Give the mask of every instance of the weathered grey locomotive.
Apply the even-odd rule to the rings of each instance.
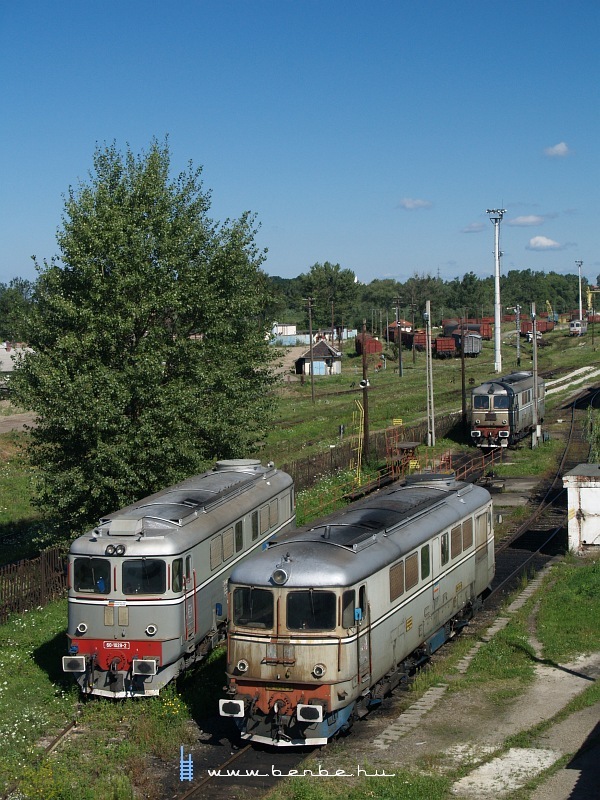
[[[323,744],[366,712],[469,620],[494,575],[494,548],[491,497],[485,489],[444,476],[415,476],[406,486],[389,490],[323,520],[319,525],[285,535],[237,567],[230,577],[227,669],[228,683],[227,698],[220,700],[220,715],[234,718],[244,739],[276,746]]]
[[[264,546],[266,539],[289,528],[295,520],[294,484],[288,474],[249,458],[217,462],[214,469],[159,492],[102,519],[95,529],[73,541],[69,555],[68,625],[69,655],[63,658],[63,670],[75,674],[84,694],[118,697],[156,695],[165,684],[193,662],[203,657],[226,634],[227,580],[233,567],[251,552]]]
[[[471,437],[474,444],[481,448],[491,449],[511,446],[532,432],[536,423],[542,423],[545,411],[545,382],[538,376],[536,388],[532,372],[513,372],[505,377],[488,380],[472,390],[471,397]]]

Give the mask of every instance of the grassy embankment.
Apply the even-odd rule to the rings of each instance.
[[[60,658],[65,650],[66,603],[62,600],[43,609],[32,610],[0,628],[0,724],[4,746],[0,769],[0,792],[15,786],[14,798],[108,798],[127,800],[134,797],[134,785],[146,798],[163,796],[155,766],[177,777],[179,746],[192,744],[197,734],[191,720],[198,721],[214,710],[223,680],[222,655],[168,689],[160,699],[141,702],[90,702],[80,709],[78,733],[62,744],[55,753],[46,756],[42,748],[60,727],[76,715],[78,698],[74,685],[60,673]],[[347,375],[327,383],[327,397],[317,391],[317,414],[310,400],[310,386],[294,385],[283,389],[278,427],[264,452],[281,461],[296,443],[314,439],[321,446],[328,446],[335,438],[343,413],[351,414],[353,395],[329,396],[334,387],[346,388]],[[483,648],[464,679],[453,682],[453,691],[468,690],[468,681],[489,683],[501,704],[531,678],[531,656],[526,647],[525,617],[521,615],[500,635]],[[597,626],[600,570],[589,565],[566,567],[560,586],[566,593],[549,613],[540,638],[555,630],[547,645],[550,654],[561,640],[561,620],[577,618],[583,627],[562,657],[599,647]],[[372,429],[389,425],[392,418],[402,416],[406,422],[422,416],[424,389],[424,357],[421,353],[414,368],[407,364],[398,394],[399,377],[390,371],[380,372],[372,379],[371,410]],[[6,517],[0,518],[1,530],[35,518],[29,503],[31,477],[17,455],[15,436],[2,435],[3,457],[0,489]],[[391,779],[354,782],[349,793],[352,800],[369,797],[445,798],[450,776],[403,772]],[[557,332],[552,359],[540,360],[540,371],[565,365],[571,368],[590,364],[590,348]],[[443,409],[442,397],[453,407],[460,408],[460,362],[435,362],[436,409]],[[341,787],[315,780],[286,784],[279,797],[314,798],[338,797]],[[520,474],[545,470],[553,449],[546,446],[535,454],[520,450],[513,460],[530,459]],[[468,373],[478,382],[493,371],[488,344],[481,358],[468,363]],[[434,671],[424,674],[414,683],[411,698],[439,678]],[[452,670],[468,643],[458,641],[443,669]],[[542,597],[541,615],[555,595],[556,582]],[[579,575],[586,575],[583,587],[576,584]],[[15,499],[20,495],[24,501],[19,510]],[[528,367],[523,346],[522,367]],[[589,612],[589,619],[581,614],[582,606]],[[506,355],[505,371],[512,369]],[[311,419],[304,429],[303,415]],[[317,415],[321,425],[313,428]],[[585,694],[593,698],[594,688]]]

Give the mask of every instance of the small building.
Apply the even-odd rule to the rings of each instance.
[[[10,377],[15,368],[18,358],[26,352],[33,352],[23,344],[12,344],[9,342],[0,342],[0,396],[8,394],[9,388]]]
[[[570,551],[577,553],[591,546],[600,546],[600,464],[583,463],[579,465],[569,472],[563,475],[563,486],[568,490],[568,546]]]
[[[323,338],[312,347],[312,359],[314,374],[323,376],[341,374],[341,362],[342,354],[330,345]],[[297,359],[295,363],[295,373],[299,375],[311,375],[311,354],[310,349]]]

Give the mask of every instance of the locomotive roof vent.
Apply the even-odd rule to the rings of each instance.
[[[226,460],[220,460],[216,462],[215,471],[240,471],[244,472],[253,471],[259,471],[261,467],[261,461],[257,459],[228,459]]]

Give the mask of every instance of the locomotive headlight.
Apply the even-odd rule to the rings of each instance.
[[[281,585],[285,584],[289,577],[287,572],[283,568],[277,567],[273,572],[271,577],[273,582],[277,585]]]
[[[320,663],[317,663],[313,668],[313,675],[317,678],[321,678],[325,675],[326,671],[326,666]]]
[[[116,546],[115,550],[115,554],[118,556],[123,556],[125,553],[126,547],[122,544],[120,544]]]
[[[239,672],[244,673],[248,671],[249,667],[249,665],[247,661],[243,659],[240,659],[237,664],[236,668]]]
[[[145,631],[146,635],[150,636],[154,636],[157,632],[157,625],[153,624],[150,624],[146,627]]]
[[[81,635],[85,634],[88,629],[88,625],[84,622],[80,622],[76,629],[76,634]]]
[[[115,546],[111,544],[109,544],[106,548],[105,553],[106,555],[111,556],[115,554]]]

